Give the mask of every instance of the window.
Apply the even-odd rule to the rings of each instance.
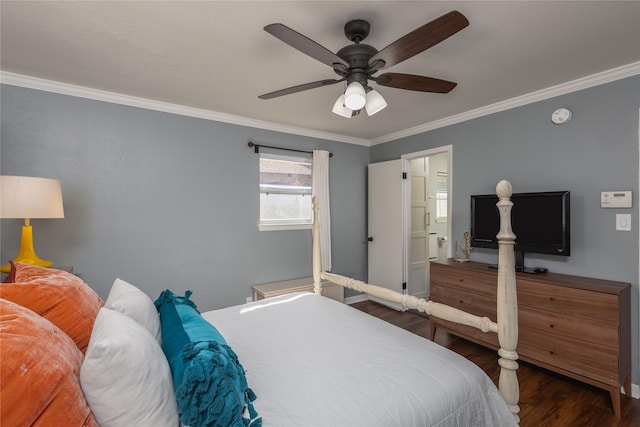
[[[312,223],[312,158],[303,156],[285,156],[266,153],[260,153],[260,217],[259,226],[260,230],[289,229],[309,228]]]
[[[447,222],[448,212],[448,172],[436,172],[436,223],[443,223]]]

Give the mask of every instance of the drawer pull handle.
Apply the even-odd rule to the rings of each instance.
[[[550,356],[551,355],[554,355],[554,351],[549,351]]]
[[[554,324],[550,324],[549,326],[550,328],[554,328],[555,325]]]
[[[554,301],[555,300],[554,297],[549,297],[550,302],[551,301]]]
[[[459,282],[464,282],[464,280],[465,279],[461,278],[460,277]]]
[[[459,304],[464,304],[464,302],[465,301],[461,300],[460,299]]]

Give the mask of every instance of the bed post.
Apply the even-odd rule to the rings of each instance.
[[[319,210],[318,197],[314,195],[312,199],[313,209],[312,241],[312,268],[314,288],[314,292],[317,294],[321,294],[322,289],[321,276],[322,265],[319,229],[320,225],[319,220]]]
[[[499,388],[516,420],[519,424],[519,386],[516,371],[518,367],[518,355],[516,351],[518,336],[517,295],[514,259],[514,252],[515,236],[511,227],[511,211],[513,204],[510,200],[512,193],[512,186],[507,180],[501,180],[496,187],[496,193],[499,198],[497,205],[500,215],[500,229],[497,237],[499,241],[499,255],[497,305],[498,338],[500,346],[498,353],[500,358],[498,363],[501,367],[499,382]]]

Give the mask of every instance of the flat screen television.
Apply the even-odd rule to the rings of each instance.
[[[526,269],[524,265],[524,252],[565,256],[570,256],[570,191],[552,191],[550,192],[514,193],[510,199],[514,203],[511,214],[512,226],[515,235],[516,267],[517,271],[536,272],[531,269]],[[499,230],[499,214],[496,204],[499,198],[495,195],[471,195],[471,223],[470,227],[471,245],[474,247],[498,249],[498,241],[496,236]]]

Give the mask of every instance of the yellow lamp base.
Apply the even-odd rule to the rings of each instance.
[[[54,264],[52,261],[44,260],[38,257],[33,246],[33,231],[31,225],[24,225],[22,228],[22,233],[21,244],[19,252],[15,259],[12,261],[45,267],[49,267]],[[8,273],[12,270],[10,264],[5,264],[0,267],[0,272]],[[28,223],[26,219],[24,223]]]

